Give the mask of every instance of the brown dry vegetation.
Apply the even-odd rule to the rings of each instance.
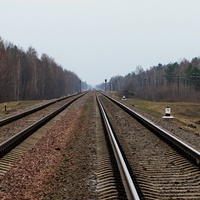
[[[193,131],[197,133],[200,133],[200,105],[199,103],[179,102],[159,102],[147,101],[135,99],[129,99],[128,98],[127,103],[149,113],[158,116],[156,117],[161,117],[165,115],[165,109],[167,106],[171,108],[171,114],[174,118],[172,122],[180,126],[182,126],[186,129],[190,131]]]
[[[13,110],[25,108],[33,105],[37,103],[38,102],[40,101],[15,101],[13,102],[5,102],[7,105],[8,111],[9,109],[12,113]],[[4,111],[4,103],[1,103],[0,106],[0,110],[3,111]]]
[[[16,111],[17,112],[24,111],[40,105],[47,103],[47,100],[34,100],[32,101],[18,101],[8,102],[0,103],[0,118],[4,118],[9,116],[10,115],[14,115]],[[4,103],[6,103],[6,110],[5,112],[5,107]]]
[[[162,117],[165,113],[165,109],[168,105],[171,109],[171,114],[174,118],[174,123],[176,123],[180,126],[181,125],[188,130],[191,130],[200,133],[200,103],[178,102],[158,102],[148,101],[136,99],[127,99],[127,103],[142,110],[154,115],[158,117]],[[16,112],[18,112],[22,110],[29,109],[32,107],[40,105],[45,103],[48,101],[17,101],[13,102],[8,102],[7,105],[7,112],[4,111],[4,105],[2,102],[0,105],[0,118],[8,117],[8,115],[12,115]],[[116,94],[112,92],[111,92],[111,96]]]

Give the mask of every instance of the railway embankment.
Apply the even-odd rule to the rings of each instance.
[[[15,159],[16,155],[14,148],[9,154],[8,159],[3,158],[10,167],[0,178],[0,199],[68,199],[104,199],[108,198],[117,199],[126,199],[126,197],[120,195],[120,191],[117,185],[116,177],[112,171],[116,164],[112,164],[108,142],[107,142],[105,129],[103,125],[99,109],[94,92],[90,92],[78,99],[74,102],[41,128],[37,130],[37,141],[34,137],[35,143],[25,151],[19,159],[11,162],[9,159]],[[199,177],[199,171],[198,167],[176,154],[176,152],[147,130],[118,107],[98,93],[99,96],[106,110],[108,118],[125,154],[133,173],[138,180],[139,186],[145,197],[152,199],[165,196],[165,199],[171,198],[172,192],[182,198],[194,196],[194,200],[198,195],[198,181],[196,177],[193,181],[192,175]],[[185,128],[185,124],[179,123],[177,119],[169,120],[165,120],[157,113],[152,113],[138,106],[129,100],[124,100],[117,99],[125,104],[130,108],[165,130],[199,151],[200,138],[198,132],[189,130]],[[12,132],[12,123],[10,123],[8,132]],[[186,186],[194,189],[183,190]],[[4,171],[4,167],[0,164],[0,170]],[[179,191],[183,191],[183,196]],[[29,145],[28,141],[25,145]],[[160,179],[164,176],[164,180]]]

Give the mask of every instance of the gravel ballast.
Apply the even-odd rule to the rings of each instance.
[[[92,177],[93,166],[95,155],[95,135],[93,129],[95,127],[95,123],[93,115],[94,98],[94,94],[88,94],[69,107],[65,115],[49,130],[47,132],[40,141],[35,144],[34,147],[24,154],[21,160],[0,180],[1,184],[0,189],[0,199],[78,199],[87,199],[92,196],[91,191],[89,189],[89,182],[88,177]]]
[[[98,181],[96,181],[97,147],[97,119],[99,124],[101,123],[100,117],[97,117],[97,104],[95,104],[95,97],[93,92],[91,92],[79,99],[71,105],[65,111],[56,123],[44,133],[42,139],[35,144],[31,149],[24,154],[20,161],[18,161],[10,171],[0,178],[0,199],[6,200],[21,200],[25,199],[38,200],[63,199],[99,199],[95,189]],[[182,127],[178,127],[171,121],[163,120],[139,110],[129,104],[129,107],[149,119],[156,124],[166,129],[166,130],[184,140],[199,150],[200,139],[199,135],[185,131]]]

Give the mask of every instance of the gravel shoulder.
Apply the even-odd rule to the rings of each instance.
[[[66,115],[61,118],[50,130],[48,130],[41,140],[34,145],[34,147],[24,154],[21,160],[0,180],[1,184],[0,189],[0,199],[69,199],[89,199],[95,197],[95,192],[90,189],[90,180],[95,178],[94,170],[95,166],[96,148],[95,149],[96,141],[95,133],[94,104],[94,95],[92,93],[86,95],[70,106]]]
[[[35,144],[30,150],[25,153],[21,159],[4,177],[0,179],[0,199],[9,200],[28,199],[35,200],[82,199],[98,199],[96,189],[97,177],[96,178],[97,165],[97,121],[101,124],[100,119],[97,119],[95,111],[96,110],[95,97],[92,92],[79,99],[68,108],[66,113],[49,129],[46,132],[40,141]],[[190,143],[198,149],[199,149],[200,139],[199,135],[193,135],[174,125],[173,123],[164,121],[153,116],[145,113],[129,105],[133,109],[146,117],[155,123]]]

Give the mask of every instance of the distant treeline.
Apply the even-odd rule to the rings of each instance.
[[[128,97],[132,97],[154,101],[181,101],[196,102],[200,102],[200,57],[195,57],[190,62],[184,58],[180,63],[170,63],[166,65],[158,64],[158,66],[154,66],[144,72],[143,68],[140,66],[137,67],[135,72],[130,73],[125,76],[118,76],[112,77],[108,83],[99,85],[100,88],[104,90],[117,91],[124,95]]]
[[[50,99],[60,97],[64,95],[80,92],[80,84],[84,90],[87,85],[86,83],[81,83],[79,77],[74,73],[64,69],[59,65],[51,58],[47,54],[42,54],[41,58],[38,58],[38,55],[35,49],[30,46],[26,52],[11,43],[5,42],[0,38],[0,102],[22,100]]]

